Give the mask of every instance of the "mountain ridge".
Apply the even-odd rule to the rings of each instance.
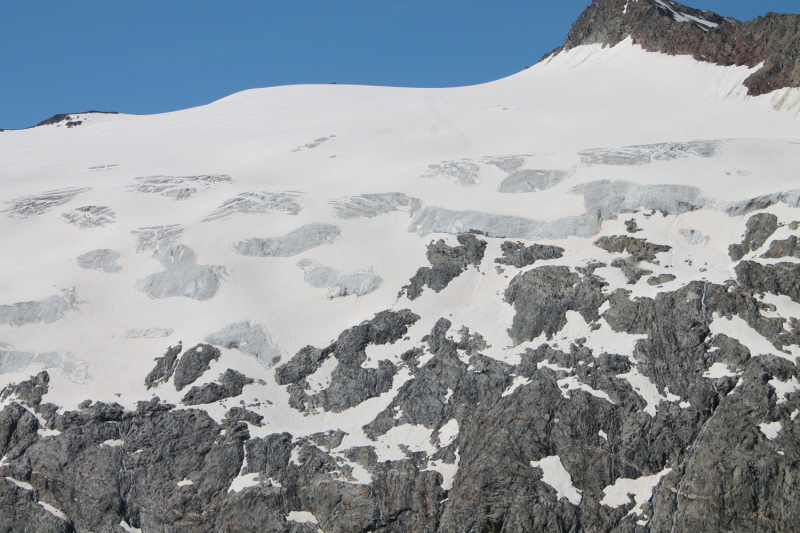
[[[583,45],[598,44],[613,46],[629,37],[647,51],[676,55],[690,55],[696,60],[727,66],[746,66],[753,68],[763,62],[764,66],[745,80],[744,84],[753,97],[787,87],[800,87],[800,14],[784,14],[770,13],[745,22],[711,12],[698,10],[670,0],[594,0],[572,25],[564,44],[544,56],[541,61],[561,52]]]

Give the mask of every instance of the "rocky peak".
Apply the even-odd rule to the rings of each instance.
[[[650,51],[676,55],[691,55],[697,60],[728,66],[732,65],[754,67],[764,62],[764,66],[744,81],[750,95],[764,94],[785,87],[800,87],[800,14],[781,14],[771,13],[747,22],[692,8],[670,0],[594,0],[573,24],[564,44],[545,57],[583,45],[601,43],[612,47],[630,36],[635,43]]]

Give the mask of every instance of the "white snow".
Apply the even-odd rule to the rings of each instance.
[[[259,473],[251,473],[249,474],[239,475],[233,480],[229,489],[229,492],[238,492],[248,487],[255,486],[259,484],[258,479]]]
[[[715,379],[726,377],[736,377],[740,375],[740,373],[731,372],[726,364],[719,362],[715,362],[703,375],[704,378]]]
[[[459,425],[456,419],[451,419],[443,426],[439,430],[439,436],[440,446],[443,447],[448,445],[452,443],[454,439],[458,436],[459,430]]]
[[[19,481],[11,477],[6,477],[5,479],[16,485],[16,486],[25,490],[33,490],[33,488],[29,483],[21,481]]]
[[[539,461],[531,461],[531,466],[541,468],[543,472],[542,481],[557,490],[558,498],[565,498],[575,505],[579,505],[582,498],[581,492],[573,486],[570,474],[564,467],[558,455],[546,457]]]
[[[186,486],[193,485],[193,481],[187,478],[182,480],[177,483],[177,486],[180,487]]]
[[[291,511],[286,517],[286,519],[292,521],[300,523],[304,523],[319,524],[316,518],[311,512],[305,511]]]
[[[606,432],[602,430],[599,430],[598,435],[607,441],[608,440],[608,436]]]
[[[123,519],[120,523],[120,527],[122,527],[126,532],[131,533],[140,533],[143,531],[139,528],[135,528],[131,526],[124,520]]]
[[[62,520],[67,521],[67,516],[63,512],[49,504],[39,500],[38,504],[51,514],[56,517]]]
[[[613,485],[606,487],[603,491],[605,496],[600,503],[611,507],[618,507],[630,502],[630,498],[629,494],[632,495],[636,505],[629,513],[629,515],[637,515],[641,513],[643,504],[650,500],[654,489],[663,477],[671,472],[672,468],[667,468],[658,473],[650,476],[643,476],[636,479],[618,478]]]
[[[774,388],[778,399],[776,403],[779,404],[785,403],[787,395],[795,392],[800,391],[800,383],[797,378],[793,376],[789,381],[782,381],[773,378],[768,382],[770,386]]]
[[[776,439],[782,427],[781,422],[773,422],[771,423],[760,423],[759,427],[761,431],[768,439],[772,440]]]
[[[505,397],[509,396],[515,392],[518,388],[527,384],[530,383],[530,379],[523,376],[516,376],[509,387],[502,393],[501,397]]]
[[[109,439],[100,444],[102,445],[100,446],[114,447],[124,446],[124,441],[119,439]]]

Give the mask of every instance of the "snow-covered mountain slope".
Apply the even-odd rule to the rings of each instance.
[[[12,526],[31,516],[37,531],[636,531],[790,531],[800,508],[797,486],[800,329],[800,210],[800,89],[788,88],[753,97],[742,84],[758,67],[725,67],[646,51],[627,39],[608,49],[599,44],[573,47],[509,78],[471,88],[421,89],[341,86],[294,86],[246,91],[199,108],[155,116],[85,114],[28,130],[0,132],[0,382],[2,393],[0,514]]]

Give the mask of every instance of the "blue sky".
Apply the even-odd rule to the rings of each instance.
[[[490,81],[513,74],[562,43],[571,24],[590,0],[217,0],[137,0],[133,3],[114,0],[0,0],[0,128],[28,127],[56,113],[85,111],[91,109],[147,114],[198,106],[248,88],[305,83],[340,83],[426,87],[467,85]],[[745,21],[770,11],[798,12],[797,0],[693,0],[685,3]]]

